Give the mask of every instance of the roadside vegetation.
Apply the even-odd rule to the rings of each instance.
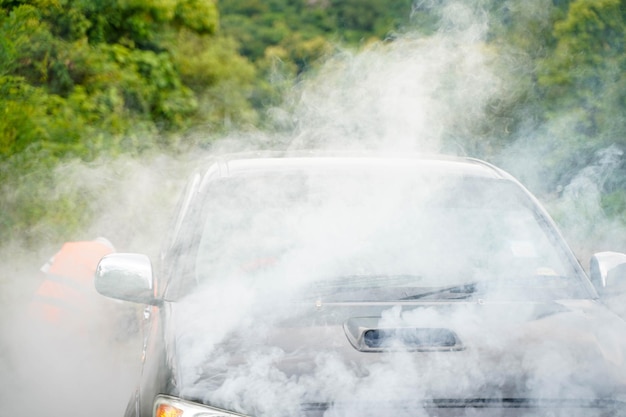
[[[43,240],[64,241],[91,219],[94,190],[87,188],[67,188],[57,183],[52,172],[66,162],[162,153],[174,154],[197,147],[208,147],[229,131],[262,131],[269,134],[282,128],[268,114],[303,77],[315,71],[326,58],[341,49],[359,50],[377,42],[390,42],[408,31],[428,38],[442,27],[438,7],[446,1],[378,0],[0,0],[0,234],[4,241],[19,240],[27,245]],[[626,164],[620,153],[626,144],[626,0],[539,0],[521,1],[477,0],[475,4],[489,14],[489,33],[484,46],[513,58],[508,75],[517,79],[519,88],[500,102],[488,103],[486,123],[469,132],[477,156],[490,158],[522,137],[542,154],[541,183],[534,191],[549,195],[597,158],[598,152],[611,146],[619,157],[608,175],[600,180],[600,202],[605,215],[626,222]]]

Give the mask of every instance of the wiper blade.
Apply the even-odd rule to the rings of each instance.
[[[408,300],[414,300],[429,297],[435,295],[441,295],[446,294],[445,299],[465,299],[471,297],[477,290],[479,282],[477,281],[449,286],[430,289],[426,291],[400,298],[401,301]]]

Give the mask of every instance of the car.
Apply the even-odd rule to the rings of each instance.
[[[207,416],[380,416],[626,416],[626,323],[604,300],[621,296],[626,255],[613,251],[594,254],[586,272],[539,201],[509,173],[478,159],[437,155],[399,155],[374,152],[255,152],[212,157],[193,174],[182,194],[158,262],[138,253],[115,253],[103,257],[94,278],[97,291],[108,297],[147,305],[141,376],[126,408],[126,417]]]

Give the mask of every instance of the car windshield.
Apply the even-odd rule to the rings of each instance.
[[[523,190],[512,181],[478,177],[450,177],[445,179],[432,175],[371,175],[345,172],[341,175],[289,173],[266,174],[219,179],[210,184],[206,191],[193,274],[198,283],[237,279],[263,286],[306,288],[317,296],[332,301],[385,301],[427,298],[463,298],[483,290],[521,289],[549,294],[552,298],[586,296],[577,273],[555,233]]]

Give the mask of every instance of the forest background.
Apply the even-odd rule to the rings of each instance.
[[[72,239],[99,214],[98,187],[68,187],[56,173],[61,166],[78,161],[85,164],[146,155],[179,155],[193,149],[210,149],[235,131],[243,141],[261,132],[267,136],[284,137],[293,134],[297,123],[276,110],[290,107],[286,95],[337,53],[390,45],[405,34],[426,39],[443,31],[440,11],[447,1],[367,0],[0,0],[0,235],[3,241],[29,248],[43,241],[58,242]],[[503,76],[517,80],[516,87],[499,98],[482,103],[483,122],[465,126],[462,132],[443,132],[442,136],[469,155],[502,164],[547,202],[554,217],[568,229],[568,206],[554,204],[584,173],[593,190],[593,204],[578,205],[592,220],[574,233],[579,240],[612,230],[621,232],[626,219],[626,162],[622,155],[626,141],[626,0],[478,0],[472,3],[485,14],[489,26],[479,45],[494,56],[507,56],[509,64],[501,67]],[[528,154],[519,144],[541,156],[530,171],[510,161]],[[620,234],[613,249],[626,251]],[[275,147],[271,139],[259,147]]]

